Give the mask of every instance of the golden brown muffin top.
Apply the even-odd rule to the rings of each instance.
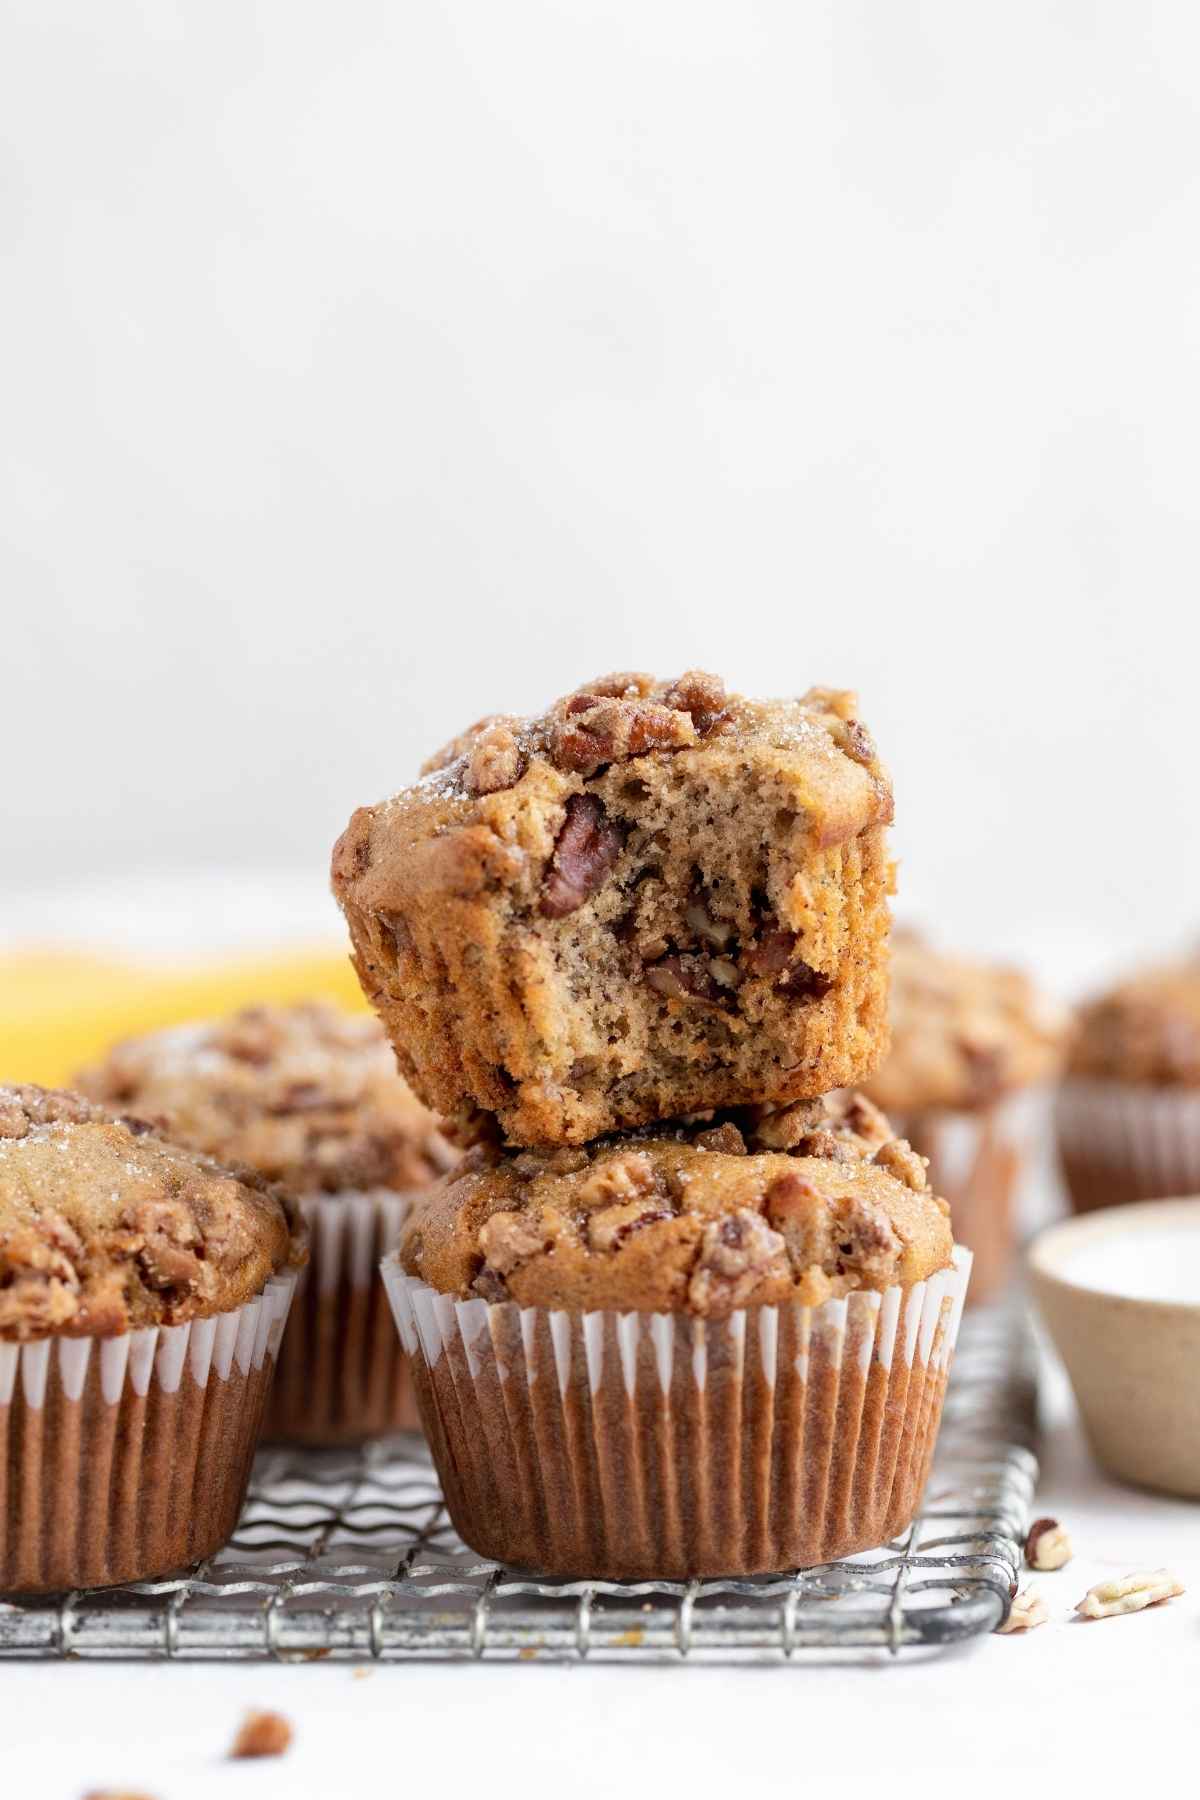
[[[949,1265],[953,1245],[948,1206],[926,1187],[925,1161],[894,1136],[886,1119],[866,1098],[850,1094],[774,1109],[745,1109],[649,1127],[578,1148],[513,1154],[483,1142],[430,1191],[403,1238],[399,1257],[405,1270],[446,1294],[573,1310],[664,1311],[716,1318],[742,1306],[798,1300],[813,1305],[849,1292],[915,1282]]]
[[[1199,958],[1140,971],[1079,1009],[1068,1053],[1068,1073],[1076,1076],[1154,1086],[1200,1088],[1200,962]]]
[[[151,1125],[104,1110],[78,1094],[29,1086],[0,1086],[0,1340],[28,1341],[51,1336],[118,1335],[143,1326],[176,1324],[236,1308],[261,1292],[272,1275],[305,1259],[304,1236],[289,1199],[249,1170],[234,1170],[164,1139]]]
[[[118,1044],[102,1064],[79,1077],[80,1090],[95,1099],[161,1122],[177,1140],[223,1160],[243,1164],[301,1195],[377,1187],[405,1190],[423,1187],[454,1160],[432,1117],[402,1081],[380,1024],[373,1018],[353,1016],[324,1003],[248,1008],[220,1021],[162,1031]]]
[[[767,791],[776,786],[793,826],[816,848],[835,846],[892,817],[891,789],[852,693],[814,687],[798,700],[757,701],[726,693],[721,677],[692,670],[670,683],[639,672],[603,675],[530,720],[498,715],[477,722],[426,763],[421,780],[378,806],[359,808],[333,851],[332,882],[339,901],[387,909],[390,884],[402,874],[405,894],[475,893],[497,883],[521,886],[524,872],[538,879],[554,854],[545,885],[533,894],[546,918],[561,919],[580,907],[605,877],[620,849],[619,837],[604,822],[609,784],[635,781],[641,760],[665,755],[702,757],[713,782],[754,780]],[[573,796],[585,796],[592,813],[572,815]],[[555,841],[566,805],[572,831]]]
[[[891,988],[892,1051],[882,1067],[862,1086],[879,1105],[900,1116],[931,1109],[973,1109],[987,1106],[1005,1094],[1050,1078],[1059,1067],[1066,1021],[1020,970],[949,954],[933,948],[911,929],[892,929]]]

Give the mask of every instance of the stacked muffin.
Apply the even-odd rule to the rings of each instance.
[[[866,1092],[887,1114],[916,1150],[929,1160],[930,1177],[952,1205],[957,1238],[973,1252],[971,1298],[977,1303],[997,1296],[1008,1279],[1017,1230],[1015,1198],[1031,1157],[1038,1109],[1029,1102],[1053,1079],[1060,1062],[1065,1020],[1021,971],[937,950],[912,930],[892,932],[891,989],[891,1050],[882,1067],[863,1084]]]
[[[406,1363],[396,1336],[379,1273],[380,1258],[395,1246],[413,1194],[450,1166],[452,1154],[429,1113],[405,1086],[377,1020],[350,1016],[327,1004],[248,1008],[221,1021],[155,1033],[118,1045],[101,1065],[78,1078],[84,1094],[162,1124],[180,1143],[250,1169],[292,1194],[309,1229],[311,1252],[282,1345],[263,1429],[273,1441],[326,1445],[356,1442],[418,1423]]]
[[[385,1272],[454,1523],[482,1553],[551,1573],[594,1577],[734,1575],[822,1561],[890,1539],[910,1523],[927,1473],[970,1258],[953,1248],[946,1204],[928,1190],[923,1163],[866,1100],[822,1098],[869,1075],[886,1052],[890,787],[850,695],[815,689],[798,701],[756,702],[727,694],[718,678],[692,671],[671,684],[628,673],[590,683],[533,720],[490,717],[453,742],[407,791],[355,815],[333,854],[333,887],[349,924],[358,972],[416,1093],[475,1142],[459,1166],[428,1188]]]

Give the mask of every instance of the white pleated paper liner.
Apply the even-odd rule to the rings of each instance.
[[[310,1260],[301,1278],[268,1403],[264,1435],[272,1441],[325,1445],[353,1443],[419,1424],[407,1359],[397,1338],[379,1271],[380,1259],[395,1249],[413,1197],[384,1188],[304,1197],[299,1201],[309,1233]]]
[[[293,1272],[272,1278],[260,1295],[236,1309],[185,1324],[140,1329],[118,1337],[53,1338],[33,1343],[0,1343],[0,1591],[35,1591],[106,1585],[165,1573],[211,1554],[232,1532],[242,1500],[295,1284]]]
[[[1070,1078],[1060,1087],[1055,1106],[1055,1128],[1060,1160],[1074,1210],[1078,1212],[1145,1199],[1180,1197],[1200,1193],[1200,1090],[1155,1088],[1119,1082]]]
[[[452,1520],[462,1539],[485,1557],[559,1577],[676,1579],[771,1572],[820,1563],[889,1541],[912,1523],[927,1477],[971,1265],[970,1251],[956,1247],[952,1267],[912,1286],[856,1293],[814,1308],[794,1304],[744,1308],[719,1321],[668,1314],[566,1312],[453,1299],[406,1275],[392,1256],[382,1269]]]
[[[897,1135],[907,1138],[918,1153],[929,1158],[929,1182],[934,1191],[950,1202],[955,1240],[972,1250],[973,1256],[970,1301],[976,1305],[996,1297],[1008,1281],[1020,1228],[1017,1209],[1019,1189],[1034,1160],[1038,1122],[1044,1119],[1044,1095],[1033,1090],[1008,1095],[991,1105],[973,1109],[935,1109],[890,1116]]]

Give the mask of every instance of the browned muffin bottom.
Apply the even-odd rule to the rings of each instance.
[[[452,1156],[433,1119],[397,1074],[394,1055],[377,1019],[352,1016],[322,1002],[287,1006],[256,1006],[217,1021],[157,1032],[121,1043],[78,1080],[81,1090],[96,1099],[163,1122],[177,1140],[225,1160],[245,1164],[301,1195],[381,1187],[404,1191],[420,1188],[450,1165]]]
[[[171,1325],[236,1308],[262,1291],[271,1276],[303,1258],[303,1237],[291,1201],[252,1170],[226,1168],[208,1157],[169,1141],[144,1121],[118,1116],[77,1094],[31,1087],[0,1087],[0,1339],[27,1341],[49,1336],[117,1335],[147,1325]]]
[[[512,1143],[583,1143],[611,1130],[720,1106],[812,1096],[859,1079],[886,1050],[886,945],[891,868],[883,831],[892,814],[891,791],[852,695],[814,688],[800,700],[755,701],[728,694],[719,678],[693,671],[668,684],[641,673],[605,676],[557,702],[540,718],[483,720],[435,758],[418,784],[354,816],[333,853],[333,887],[349,924],[359,976],[417,1093],[445,1116],[475,1107],[497,1116]]]
[[[682,1312],[717,1319],[736,1308],[793,1301],[812,1306],[853,1291],[917,1282],[951,1263],[952,1239],[947,1205],[927,1188],[925,1166],[870,1102],[854,1094],[774,1109],[748,1109],[656,1125],[581,1147],[514,1154],[482,1143],[432,1189],[401,1243],[402,1268],[444,1293],[570,1311]]]
[[[924,1166],[867,1100],[844,1097],[665,1123],[577,1149],[511,1154],[483,1142],[435,1188],[400,1251],[403,1269],[449,1295],[493,1301],[483,1329],[473,1308],[430,1310],[415,1291],[399,1283],[397,1301],[418,1346],[412,1365],[424,1422],[456,1531],[482,1556],[561,1577],[677,1579],[746,1575],[832,1560],[888,1541],[910,1525],[928,1474],[944,1392],[958,1278],[914,1292],[910,1285],[949,1267],[952,1251],[947,1209],[926,1187]],[[910,1294],[921,1310],[921,1331],[894,1330],[901,1310],[878,1300],[882,1290]],[[823,1312],[821,1302],[844,1295],[846,1307]]]
[[[910,929],[894,928],[892,935],[890,1014],[892,1047],[882,1067],[863,1082],[864,1089],[877,1103],[903,1119],[934,1110],[984,1109],[1006,1094],[1049,1079],[1058,1068],[1065,1022],[1022,971],[936,950]]]
[[[1183,1089],[1200,1088],[1200,958],[1141,971],[1080,1008],[1068,1052],[1068,1073],[1073,1076],[1145,1086]]]

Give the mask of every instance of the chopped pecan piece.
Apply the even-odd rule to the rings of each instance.
[[[1025,1540],[1025,1558],[1031,1568],[1041,1571],[1055,1571],[1065,1566],[1072,1559],[1073,1549],[1069,1535],[1064,1527],[1054,1518],[1042,1518],[1035,1521],[1030,1527]]]
[[[480,1270],[472,1282],[472,1291],[490,1305],[506,1303],[511,1297],[506,1281],[493,1269],[485,1265]]]
[[[723,951],[727,949],[734,935],[733,927],[727,922],[713,916],[709,907],[701,898],[688,905],[685,914],[686,921],[698,938],[715,949]]]
[[[727,991],[713,973],[711,964],[702,957],[689,953],[669,955],[645,968],[645,982],[655,991],[669,999],[720,1006]]]
[[[701,1132],[695,1138],[696,1147],[710,1152],[742,1156],[747,1153],[746,1142],[740,1129],[733,1122],[727,1122]]]
[[[833,984],[831,977],[814,969],[802,960],[795,963],[777,984],[778,990],[790,997],[801,999],[821,999],[828,993]]]
[[[771,927],[760,932],[757,943],[744,952],[741,959],[742,965],[751,975],[769,979],[779,975],[786,969],[797,941],[796,934],[781,927]]]
[[[822,1100],[801,1100],[777,1109],[762,1108],[757,1111],[752,1128],[752,1136],[755,1149],[778,1151],[794,1150],[805,1137],[818,1128],[825,1115]]]
[[[547,1213],[509,1211],[493,1213],[479,1231],[479,1244],[491,1269],[506,1277],[522,1262],[546,1249],[558,1235],[558,1221]]]
[[[691,718],[699,736],[705,736],[725,713],[726,691],[724,682],[720,677],[703,671],[691,670],[683,675],[669,687],[664,696],[664,704],[673,709],[686,712]]]
[[[744,952],[741,959],[742,967],[751,975],[774,981],[779,991],[795,998],[822,998],[833,984],[831,977],[814,969],[802,959],[793,960],[798,940],[797,934],[782,927],[775,926],[761,930],[757,942]]]
[[[1076,1612],[1087,1619],[1117,1616],[1143,1609],[1184,1594],[1184,1586],[1172,1572],[1161,1569],[1135,1572],[1121,1578],[1101,1582],[1093,1586],[1076,1606]]]
[[[885,1213],[871,1201],[858,1195],[845,1200],[834,1228],[840,1253],[864,1275],[880,1279],[890,1279],[903,1249],[902,1243]]]
[[[479,795],[493,793],[513,786],[521,775],[523,758],[516,736],[505,723],[497,721],[478,733],[471,743],[466,759],[465,782],[469,791]]]
[[[229,1753],[232,1758],[247,1758],[282,1755],[290,1746],[293,1739],[293,1729],[286,1717],[276,1712],[262,1711],[248,1713],[239,1729]]]
[[[843,1137],[828,1129],[821,1128],[805,1134],[795,1146],[795,1153],[802,1157],[848,1162],[858,1160],[854,1147]]]
[[[0,1139],[20,1139],[26,1136],[30,1128],[30,1122],[24,1110],[16,1101],[0,1099]]]
[[[560,919],[577,910],[600,888],[619,856],[623,841],[621,830],[607,819],[603,805],[595,795],[574,794],[566,801],[566,816],[555,846],[550,869],[540,900],[540,910],[547,918]]]
[[[131,1245],[139,1243],[135,1253],[147,1285],[157,1289],[179,1289],[194,1293],[204,1284],[205,1266],[192,1247],[197,1236],[195,1223],[186,1208],[169,1200],[144,1200],[131,1209],[126,1221],[131,1233]]]
[[[1008,1616],[1004,1623],[996,1628],[998,1634],[1008,1634],[1026,1631],[1046,1623],[1049,1618],[1049,1610],[1043,1597],[1035,1587],[1029,1585],[1013,1598]]]
[[[865,765],[869,765],[877,759],[877,750],[870,733],[859,720],[849,720],[846,725],[844,747],[847,755]]]
[[[654,750],[679,749],[695,742],[697,733],[690,716],[650,700],[600,697],[586,694],[577,696],[568,703],[565,717],[556,724],[551,735],[551,756],[557,767],[590,777],[608,763],[627,760]]]
[[[704,1228],[697,1263],[689,1282],[688,1297],[691,1308],[702,1317],[719,1309],[735,1308],[744,1302],[764,1280],[789,1274],[785,1240],[767,1225],[760,1213],[741,1208],[724,1219],[713,1221]]]
[[[797,1172],[788,1171],[771,1182],[764,1197],[765,1215],[771,1226],[781,1234],[795,1268],[802,1271],[826,1260],[829,1248],[828,1212],[816,1188]]]
[[[671,1217],[672,1212],[655,1197],[645,1196],[625,1202],[605,1207],[589,1215],[586,1224],[587,1241],[592,1249],[605,1252],[614,1250],[633,1232],[653,1222]]]
[[[873,1161],[915,1192],[923,1192],[927,1184],[927,1173],[928,1159],[920,1156],[905,1139],[891,1139],[883,1144],[874,1154]]]
[[[893,1140],[894,1135],[890,1122],[882,1110],[864,1095],[854,1090],[837,1096],[831,1096],[827,1104],[832,1119],[862,1139],[869,1145],[881,1146]]]
[[[629,1152],[609,1159],[599,1165],[580,1186],[578,1196],[580,1203],[589,1207],[634,1199],[654,1191],[656,1185],[653,1164],[643,1152]]]

